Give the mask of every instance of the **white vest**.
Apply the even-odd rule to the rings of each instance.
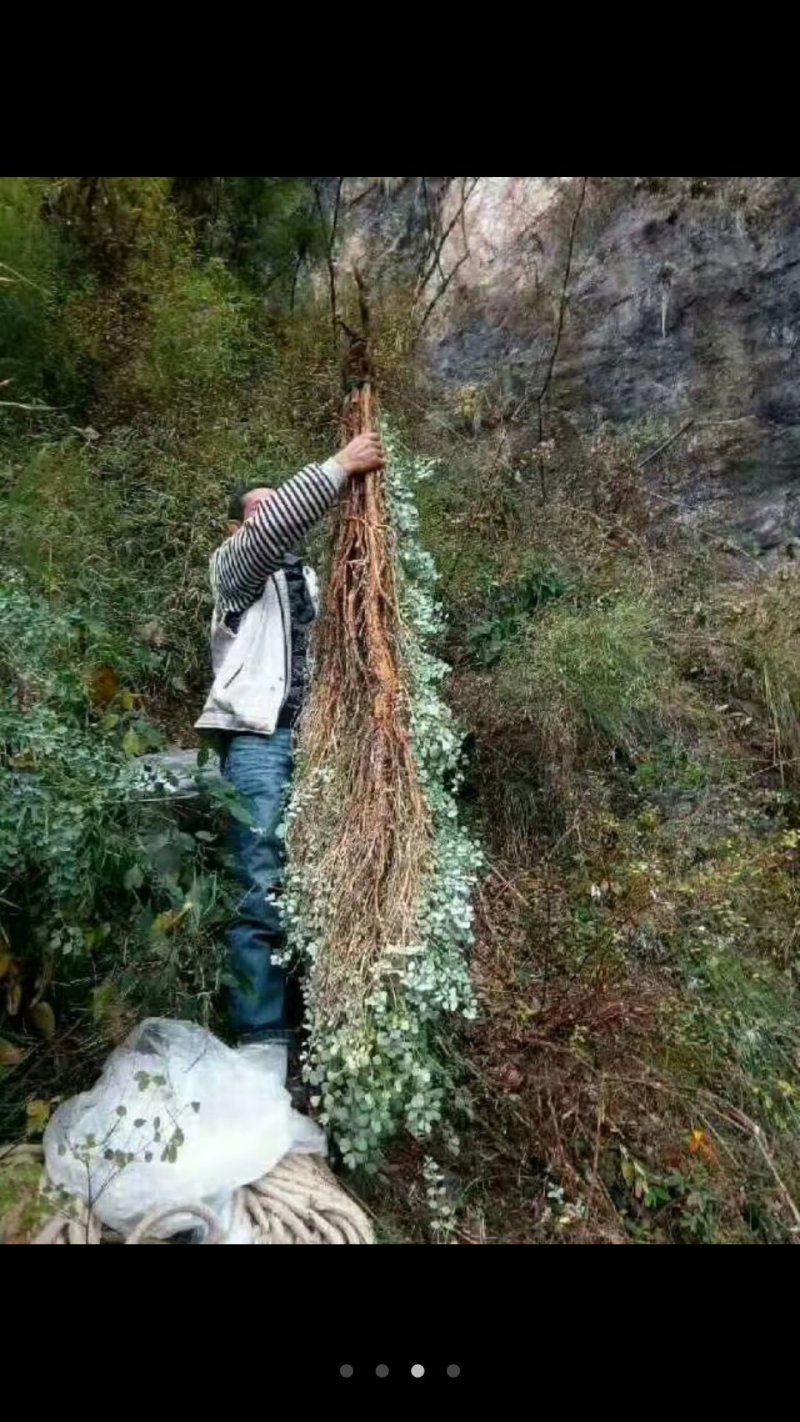
[[[228,629],[216,605],[212,617],[211,640],[214,680],[196,729],[212,731],[245,732],[268,735],[274,732],[281,709],[289,690],[291,670],[291,616],[285,574],[279,570],[268,577],[261,597],[242,613],[237,633]],[[304,567],[303,571],[310,597],[318,611],[318,584],[312,568]]]

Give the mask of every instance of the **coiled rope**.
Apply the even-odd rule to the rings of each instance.
[[[248,1235],[253,1244],[374,1244],[372,1226],[363,1209],[343,1190],[324,1161],[316,1155],[289,1154],[266,1176],[236,1191],[231,1235],[244,1241]],[[124,1236],[109,1230],[83,1202],[75,1201],[69,1213],[59,1212],[46,1222],[30,1243],[37,1244],[169,1243],[153,1237],[153,1230],[175,1216],[191,1216],[208,1228],[206,1243],[221,1244],[227,1240],[215,1215],[202,1204],[189,1204],[151,1211],[134,1229]],[[20,1148],[20,1158],[32,1159],[33,1151],[28,1146]],[[41,1158],[41,1148],[36,1148],[36,1155]]]

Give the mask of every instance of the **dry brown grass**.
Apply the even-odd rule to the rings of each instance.
[[[682,1010],[680,987],[662,966],[603,962],[567,963],[558,948],[571,898],[552,874],[510,863],[492,864],[479,896],[473,975],[482,1013],[478,1022],[468,1027],[455,1053],[470,1089],[471,1105],[459,1155],[450,1161],[443,1140],[432,1147],[444,1165],[458,1210],[451,1241],[463,1244],[749,1242],[765,1238],[786,1240],[798,1217],[791,1173],[755,1120],[735,1104],[735,1088],[714,1090],[679,1058],[669,1025]],[[423,1155],[431,1146],[409,1141],[399,1144],[369,1194],[379,1209],[385,1235],[393,1241],[436,1242],[421,1180]]]
[[[300,749],[304,777],[323,771],[317,793],[292,824],[289,847],[295,864],[309,865],[319,883],[325,885],[326,935],[310,976],[318,1021],[336,1023],[357,1014],[373,981],[375,965],[387,954],[402,953],[412,947],[420,895],[431,853],[431,828],[410,744],[408,704],[399,646],[400,630],[392,536],[388,524],[384,481],[373,475],[351,480],[337,531],[324,610],[315,647],[315,678],[301,728]],[[346,438],[374,427],[375,409],[369,386],[354,392],[345,411]]]

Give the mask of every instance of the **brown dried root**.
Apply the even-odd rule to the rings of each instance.
[[[309,979],[317,1020],[335,1024],[358,1014],[373,983],[376,964],[387,956],[413,948],[418,910],[430,855],[432,831],[410,744],[408,702],[399,651],[400,617],[395,579],[393,538],[388,526],[384,481],[379,475],[351,479],[337,531],[324,610],[315,641],[315,677],[300,731],[299,755],[304,779],[324,769],[318,792],[292,823],[288,847],[295,863],[312,865],[316,881],[325,885],[327,922],[324,947],[319,950]],[[374,408],[369,386],[352,393],[345,416],[346,439],[374,427]]]

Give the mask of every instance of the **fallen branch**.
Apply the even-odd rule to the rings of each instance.
[[[10,272],[13,278],[20,281],[38,291],[45,296],[49,296],[50,293],[43,287],[23,274],[13,268],[7,263],[0,261],[0,267],[3,271]]]
[[[754,1121],[738,1108],[728,1106],[724,1112],[717,1106],[717,1113],[732,1124],[751,1136],[770,1171],[777,1186],[786,1209],[794,1220],[793,1243],[800,1244],[800,1211],[781,1176],[765,1141],[763,1129]]]
[[[687,430],[693,426],[695,422],[693,417],[685,421],[683,425],[654,450],[638,463],[638,468],[642,469],[649,463],[668,448],[682,436]]]
[[[25,403],[1,400],[0,407],[11,408],[15,408],[31,412],[44,411],[56,411],[61,407],[53,407],[48,405],[32,403]]]

